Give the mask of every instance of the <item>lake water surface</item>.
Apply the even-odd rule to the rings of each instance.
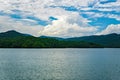
[[[0,49],[0,80],[120,80],[120,49]]]

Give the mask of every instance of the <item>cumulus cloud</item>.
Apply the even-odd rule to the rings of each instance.
[[[99,33],[97,33],[98,35],[105,34],[116,33],[120,34],[120,24],[115,25],[111,24],[113,25],[109,25],[106,29]]]
[[[74,12],[72,13],[67,13],[63,15],[57,16],[55,17],[59,20],[56,20],[52,21],[52,23],[46,26],[35,25],[31,25],[29,24],[34,23],[36,22],[28,19],[18,20],[11,19],[11,18],[7,16],[8,17],[4,16],[0,16],[0,32],[4,32],[10,30],[16,30],[16,31],[28,34],[31,34],[37,37],[42,35],[51,36],[62,37],[66,38],[67,37],[71,37],[84,36],[91,35],[97,32],[97,28],[96,27],[92,27],[86,23],[90,22],[90,21],[80,16],[78,13]],[[68,15],[69,14],[71,15]]]
[[[11,30],[15,30],[22,33],[31,34],[34,36],[39,36],[39,33],[38,32],[44,28],[41,26],[30,26],[28,22],[27,24],[25,20],[25,22],[23,25],[23,22],[14,20],[13,21],[10,17],[0,16],[0,32],[5,32]]]
[[[115,2],[108,3],[104,4],[101,4],[101,1],[108,1],[106,0],[66,0],[0,0],[0,32],[6,31],[9,30],[16,30],[20,32],[31,34],[35,36],[45,35],[49,36],[64,37],[68,37],[83,36],[96,34],[99,30],[98,30],[99,28],[95,26],[90,25],[89,22],[93,22],[88,19],[89,18],[85,18],[81,15],[84,14],[86,14],[93,18],[103,17],[114,18],[118,20],[120,20],[120,18],[118,14],[109,14],[99,13],[99,14],[95,12],[88,12],[91,10],[95,11],[96,10],[103,12],[106,11],[114,11],[119,13],[120,11],[120,0],[118,0]],[[73,6],[78,11],[68,11],[61,7],[60,6],[66,6],[68,7]],[[47,23],[47,25],[43,25],[37,24],[40,20],[44,22],[45,20]],[[51,20],[49,19],[51,16],[55,18],[57,20]],[[52,7],[50,6],[58,6],[60,7]],[[30,18],[28,18],[28,16],[33,16]],[[18,14],[19,16],[16,16],[14,16]],[[19,19],[19,17],[20,16],[22,18]],[[15,17],[17,18],[18,17],[18,19],[15,19]],[[11,15],[15,15],[12,17]],[[109,26],[108,27],[109,29]]]
[[[57,16],[57,18],[60,20],[53,21],[52,24],[48,25],[49,26],[43,27],[45,28],[41,31],[40,32],[41,35],[53,36],[60,37],[72,37],[85,36],[93,34],[97,32],[97,28],[96,27],[92,27],[85,23],[89,22],[89,21],[81,17],[81,19],[78,14],[74,13],[76,14],[72,14],[68,16],[68,15],[61,16]]]

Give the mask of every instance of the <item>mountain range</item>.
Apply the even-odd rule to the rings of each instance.
[[[106,35],[102,35],[96,36],[98,35],[88,36],[81,37],[65,38],[53,37],[45,36],[35,37],[31,35],[17,32],[17,31],[12,30],[10,31],[0,33],[0,48],[120,48],[120,34],[116,34],[116,33]]]

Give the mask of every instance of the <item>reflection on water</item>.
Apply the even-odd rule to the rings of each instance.
[[[0,80],[120,80],[120,49],[0,49]]]

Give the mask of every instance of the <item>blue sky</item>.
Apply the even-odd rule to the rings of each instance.
[[[35,35],[33,36],[39,36],[43,35],[47,36],[64,37],[75,37],[93,35],[101,35],[113,33],[117,33],[120,34],[120,0],[75,0],[76,1],[70,0],[10,0],[1,0],[0,3],[0,32],[2,32],[10,30],[15,30],[19,32]]]

